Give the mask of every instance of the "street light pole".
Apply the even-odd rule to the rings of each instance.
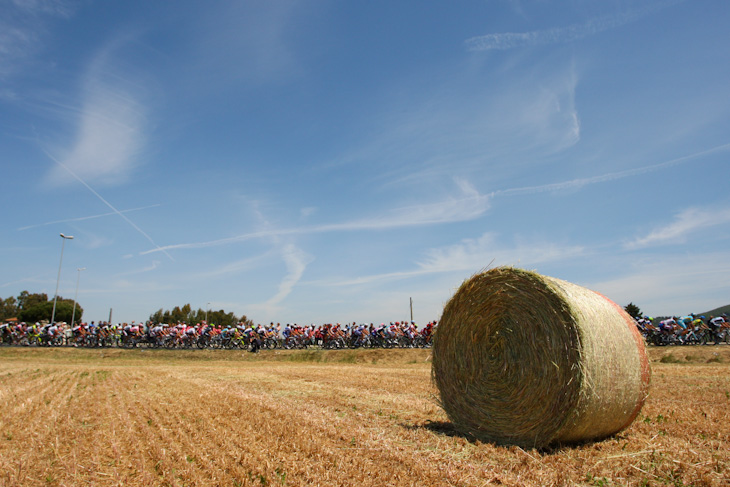
[[[71,326],[73,327],[74,323],[75,315],[75,311],[77,303],[78,287],[79,287],[80,273],[82,271],[87,269],[85,268],[77,268],[78,273],[77,275],[77,279],[75,295],[74,300],[74,306],[72,316]]]
[[[56,288],[54,296],[54,301],[52,315],[51,324],[55,323],[55,315],[57,299],[58,290],[60,278],[65,241],[75,238],[72,236],[67,236],[62,233],[59,234],[62,238],[62,248],[58,271]]]
[[[208,302],[206,306],[206,313],[205,317],[206,326],[208,323],[208,313],[210,305],[210,302]]]

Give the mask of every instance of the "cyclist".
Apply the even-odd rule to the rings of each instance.
[[[711,316],[708,322],[708,326],[715,338],[717,337],[722,333],[722,329],[727,326],[726,320],[725,320],[724,316],[713,317]]]

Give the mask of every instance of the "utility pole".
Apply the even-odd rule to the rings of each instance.
[[[413,322],[413,300],[411,296],[410,301],[410,321]]]

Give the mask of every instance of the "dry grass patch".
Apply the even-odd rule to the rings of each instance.
[[[58,350],[0,349],[0,485],[171,485],[561,485],[730,485],[730,377],[730,346],[692,348],[697,360],[661,363],[666,350],[652,348],[653,382],[649,399],[636,422],[619,435],[604,441],[538,451],[474,442],[457,434],[435,402],[427,351],[358,351],[342,362],[333,351],[322,361],[292,359],[298,352],[263,352],[255,356],[239,352],[145,351]],[[707,363],[716,352],[724,362]]]

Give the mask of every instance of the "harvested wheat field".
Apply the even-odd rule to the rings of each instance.
[[[637,420],[628,429],[604,441],[539,450],[495,446],[458,435],[436,402],[428,350],[299,351],[266,352],[256,355],[230,351],[105,350],[0,348],[0,485],[97,485],[204,485],[227,486],[254,485],[647,485],[730,485],[730,346],[716,346],[649,349],[653,372],[650,395]]]

